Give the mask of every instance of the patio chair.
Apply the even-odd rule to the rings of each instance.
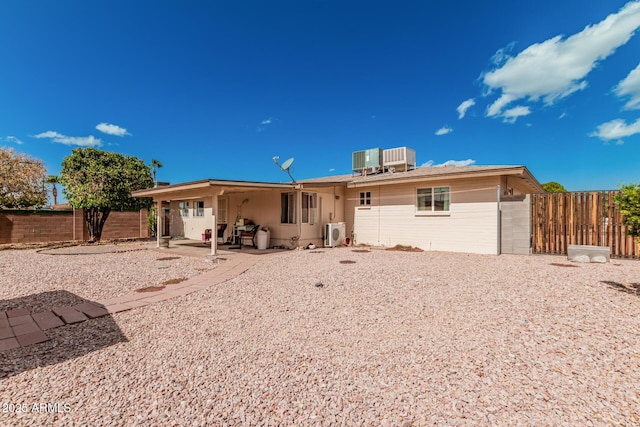
[[[204,244],[205,244],[209,243],[212,235],[212,230],[210,229],[205,229],[204,233],[202,233],[202,240]]]
[[[257,232],[259,228],[259,225],[254,225],[251,229],[244,231],[240,232],[239,239],[240,249],[242,249],[242,246],[245,239],[251,239],[252,245],[252,246],[256,247],[255,241],[255,237]]]
[[[222,224],[217,224],[217,236],[218,242],[225,244],[224,243],[224,233],[227,227],[227,224],[225,223],[220,223]]]

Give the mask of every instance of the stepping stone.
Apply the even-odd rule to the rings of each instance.
[[[7,326],[6,328],[0,328],[0,340],[2,340],[14,337],[15,335],[11,327]]]
[[[71,307],[83,313],[91,319],[104,316],[110,313],[103,307],[90,302],[79,304]]]
[[[20,347],[20,345],[16,339],[17,338],[10,338],[6,339],[0,339],[0,352],[11,349]]]
[[[49,337],[42,331],[40,330],[26,334],[17,336],[16,339],[22,348],[23,347],[30,345],[44,342],[49,340]]]
[[[29,315],[24,315],[22,316],[12,317],[8,319],[8,321],[9,325],[14,326],[27,323],[33,323],[33,318]]]
[[[0,320],[5,319],[7,318],[6,311],[0,311]]]
[[[37,324],[41,330],[46,330],[62,326],[65,324],[60,318],[50,311],[46,311],[44,312],[36,313],[32,314],[32,317]]]
[[[21,324],[14,326],[12,326],[13,331],[16,337],[20,336],[21,335],[29,334],[34,332],[41,331],[41,330],[38,326],[33,320],[31,323],[27,323]]]
[[[65,306],[67,307],[57,307],[52,309],[53,313],[54,313],[58,316],[67,324],[77,323],[82,322],[89,319],[81,312],[71,307]]]
[[[0,329],[3,328],[9,328],[10,325],[8,320],[9,319],[0,317]]]
[[[15,309],[6,311],[6,314],[8,318],[17,317],[21,316],[28,315],[30,314],[30,310],[22,308],[20,309]]]

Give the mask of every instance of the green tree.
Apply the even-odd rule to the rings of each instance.
[[[46,173],[46,169],[42,160],[34,158],[26,154],[17,153],[11,148],[6,148],[2,147],[0,150],[0,208],[41,207],[46,203],[47,197],[47,193],[44,184]]]
[[[623,217],[623,223],[627,228],[627,234],[631,236],[638,237],[640,236],[640,184],[632,184],[624,185],[624,184],[620,186],[620,193],[615,195],[615,201]]]
[[[163,166],[161,162],[155,159],[152,159],[151,164],[151,166],[153,177],[154,186],[157,186],[156,171],[158,168],[162,168],[162,166]]]
[[[59,182],[59,178],[55,175],[48,175],[45,180],[44,182],[47,184],[51,184],[52,186],[53,205],[57,205],[57,196],[58,194],[56,184],[60,183]]]
[[[101,239],[103,227],[109,215],[112,210],[137,210],[150,207],[152,202],[149,198],[139,199],[131,197],[131,192],[135,190],[152,187],[153,182],[149,168],[144,162],[136,157],[89,148],[76,148],[63,161],[59,179],[64,188],[67,199],[72,207],[83,209],[91,242],[95,242]]]
[[[546,192],[552,193],[561,192],[567,192],[567,191],[564,186],[556,182],[552,181],[541,185]]]

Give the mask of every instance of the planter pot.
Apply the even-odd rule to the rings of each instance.
[[[160,239],[159,248],[169,248],[169,244],[171,237],[172,236],[161,236]]]

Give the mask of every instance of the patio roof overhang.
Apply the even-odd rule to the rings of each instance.
[[[165,201],[178,199],[182,200],[216,194],[220,195],[225,194],[252,191],[262,191],[278,189],[283,190],[289,190],[302,188],[300,184],[290,183],[276,183],[247,181],[225,180],[208,179],[198,181],[138,190],[132,192],[132,197],[150,197],[156,200],[163,200]]]

